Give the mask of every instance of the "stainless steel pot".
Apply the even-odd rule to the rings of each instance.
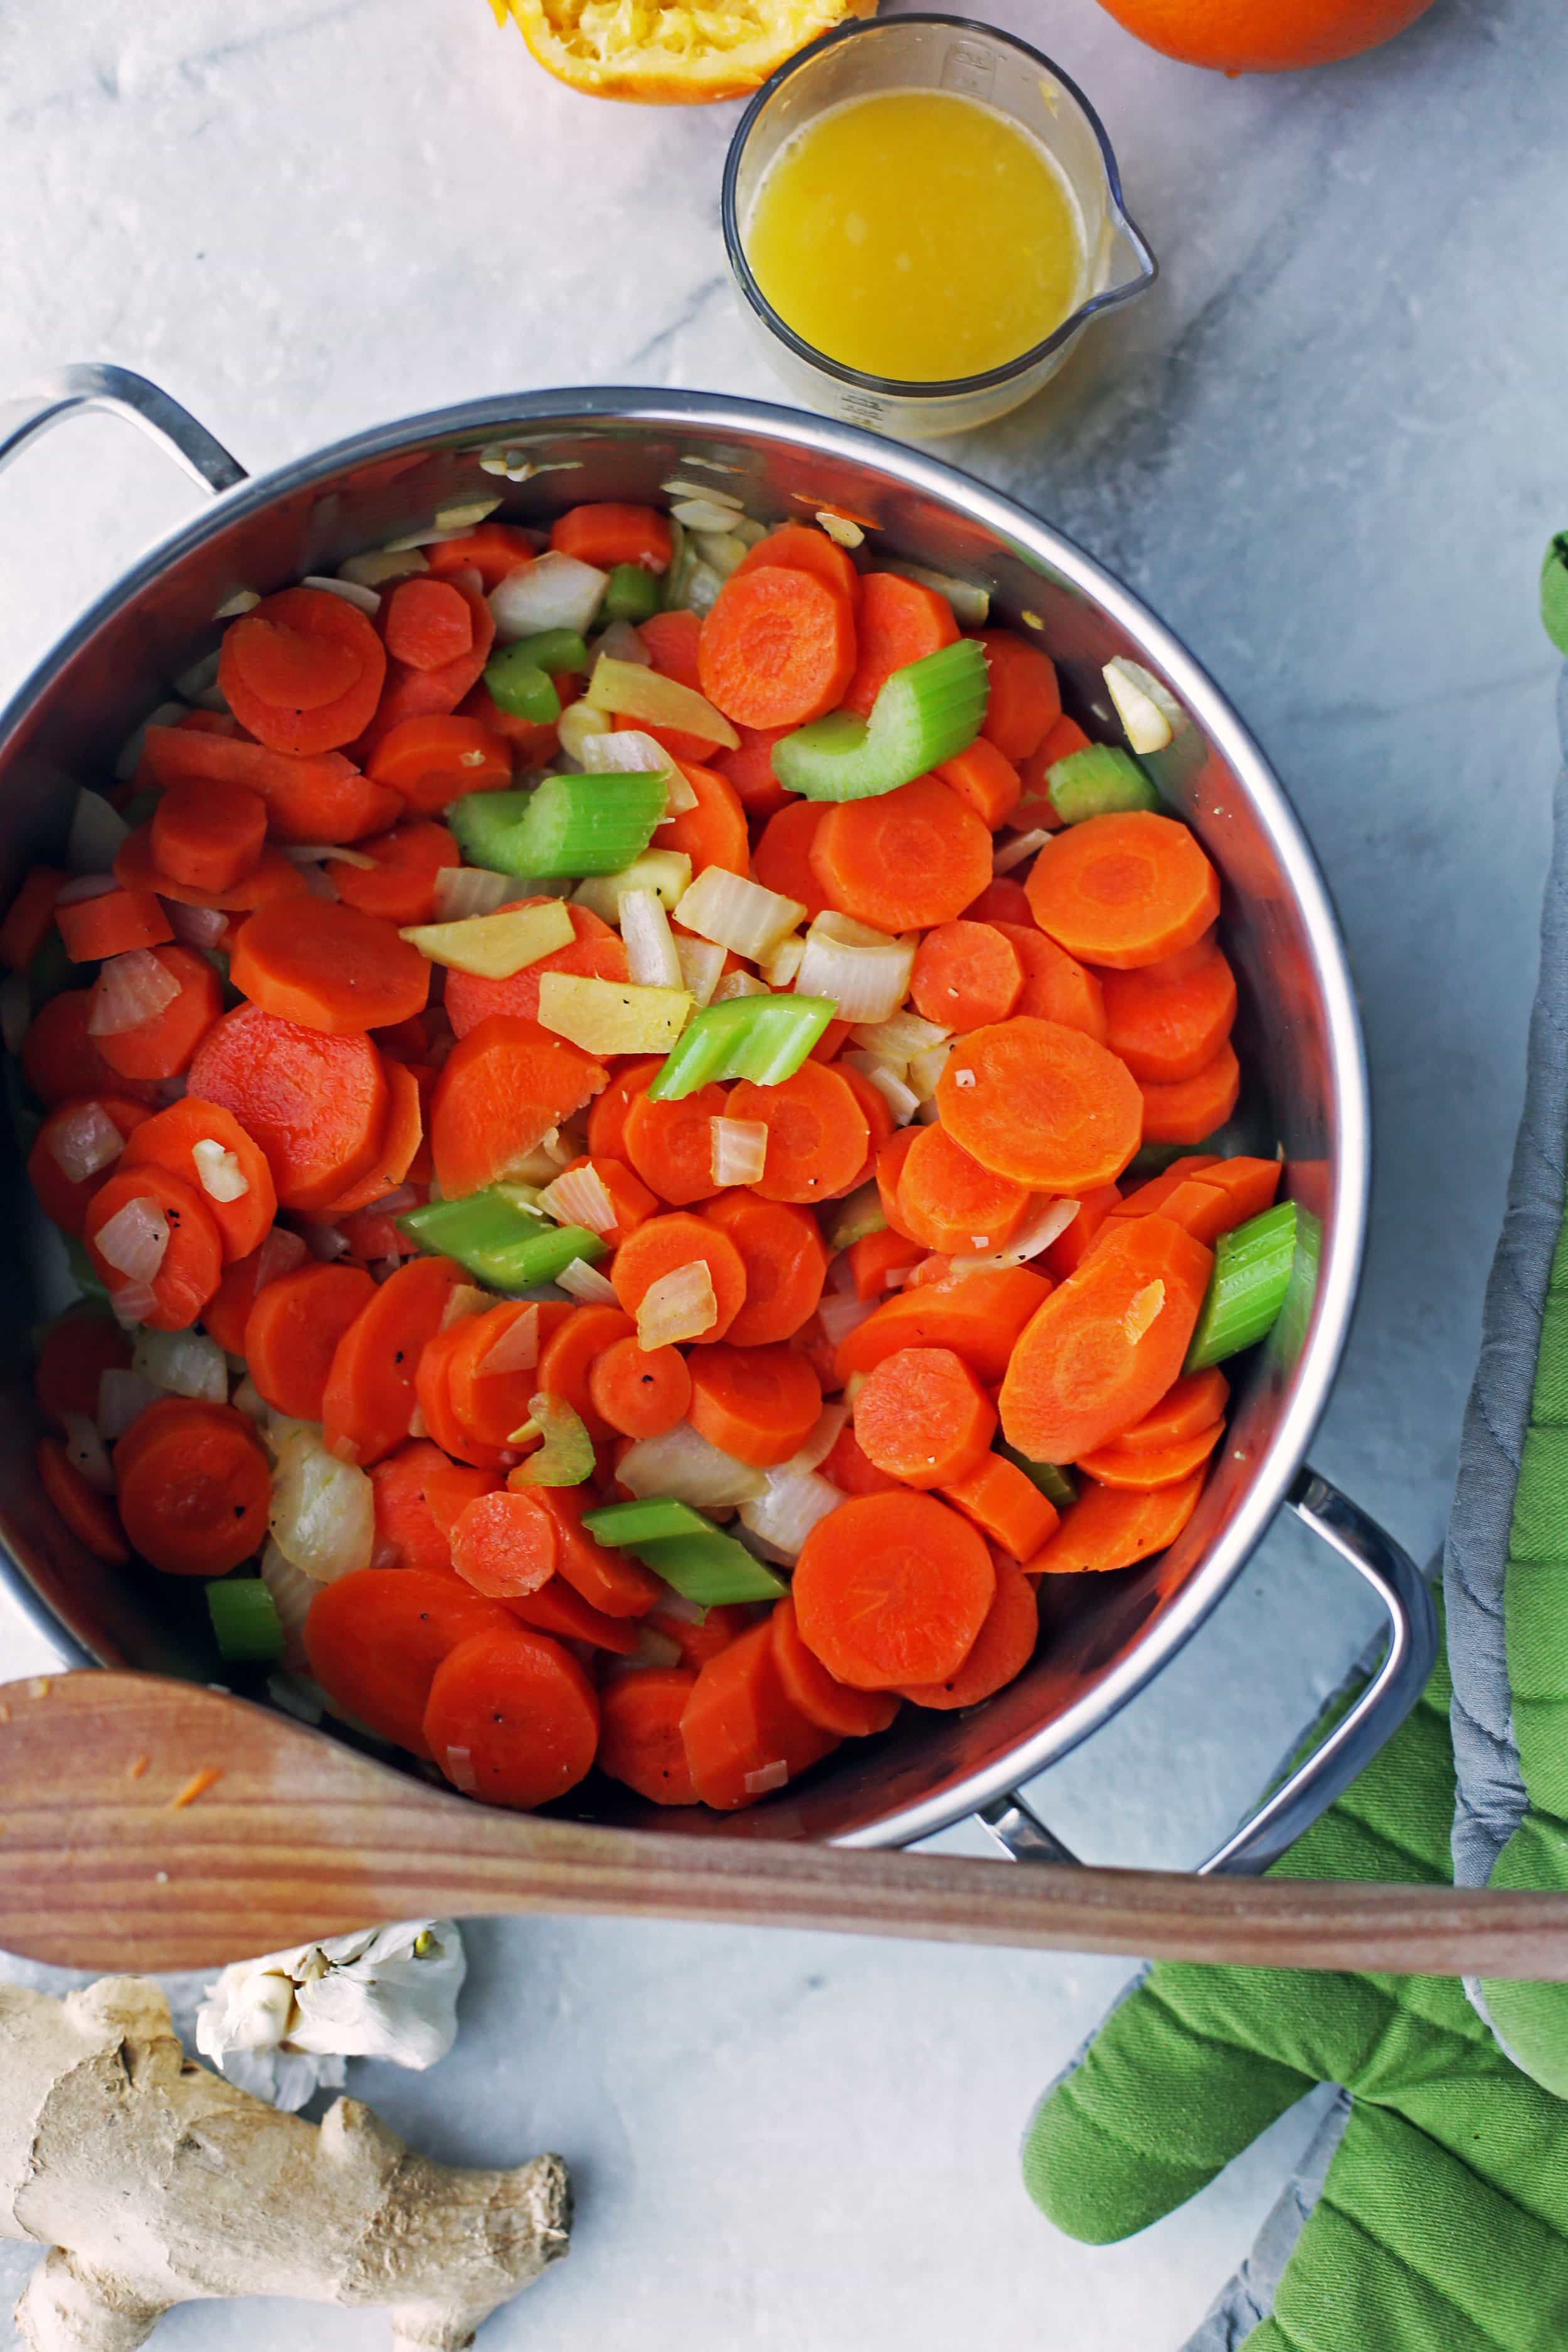
[[[995,614],[1040,635],[1080,711],[1102,701],[1101,665],[1130,655],[1164,681],[1192,721],[1154,763],[1162,791],[1189,817],[1224,878],[1226,940],[1242,987],[1242,1057],[1254,1080],[1250,1116],[1264,1150],[1282,1143],[1289,1191],[1321,1224],[1314,1293],[1240,1378],[1227,1444],[1195,1518],[1165,1556],[1118,1574],[1062,1580],[1047,1593],[1052,1633],[1033,1667],[994,1699],[968,1714],[909,1716],[883,1740],[847,1744],[805,1782],[738,1816],[659,1813],[658,1825],[705,1834],[820,1838],[858,1845],[904,1843],[975,1811],[1013,1855],[1071,1859],[1014,1792],[1110,1717],[1170,1659],[1226,1593],[1280,1506],[1288,1503],[1377,1590],[1390,1622],[1381,1668],[1332,1736],[1205,1868],[1261,1869],[1345,1786],[1412,1706],[1436,1654],[1433,1607],[1415,1566],[1356,1507],[1302,1465],[1340,1359],[1357,1287],[1368,1189],[1368,1102],[1358,1021],[1337,924],[1314,861],[1278,781],[1223,695],[1161,623],[1081,551],[1009,501],[946,465],[847,426],[752,402],[686,393],[570,390],[483,401],[381,427],[254,481],[197,423],[150,383],[117,370],[83,367],[0,411],[0,464],[77,410],[108,407],[140,424],[216,497],[209,511],[153,551],[80,620],[0,716],[0,900],[30,860],[58,851],[76,783],[102,776],[117,745],[181,673],[216,645],[216,611],[240,587],[266,592],[430,522],[444,509],[501,495],[506,514],[529,521],[585,499],[657,499],[671,474],[710,478],[763,520],[835,507],[863,519],[875,546],[989,584]],[[72,1660],[210,1677],[216,1664],[180,1580],[104,1570],[68,1538],[41,1498],[33,1472],[23,1336],[50,1299],[47,1269],[58,1258],[9,1153],[10,1239],[0,1252],[0,1297],[13,1407],[0,1418],[0,1572],[37,1623]],[[651,1821],[652,1811],[627,1797],[614,1819]]]

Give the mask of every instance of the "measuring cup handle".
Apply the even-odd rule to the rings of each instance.
[[[1300,1473],[1288,1501],[1303,1522],[1362,1575],[1382,1601],[1390,1623],[1387,1647],[1375,1673],[1332,1729],[1256,1809],[1245,1822],[1199,1866],[1198,1874],[1259,1874],[1281,1855],[1344,1790],[1397,1729],[1419,1697],[1437,1656],[1438,1629],[1432,1591],[1411,1557],[1353,1502],[1308,1466]],[[1011,1860],[1067,1864],[1079,1860],[1040,1820],[1018,1790],[984,1807],[976,1817]]]
[[[147,379],[123,369],[94,362],[62,368],[26,393],[0,403],[0,470],[43,434],[80,412],[101,409],[126,417],[156,439],[197,483],[216,495],[248,479],[245,469],[186,410]]]

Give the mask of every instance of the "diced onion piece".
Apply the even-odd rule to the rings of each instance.
[[[689,886],[674,912],[683,927],[738,955],[757,961],[764,956],[794,930],[807,910],[803,904],[768,889],[754,881],[716,865],[708,866]]]
[[[26,972],[10,972],[0,984],[0,1037],[7,1053],[15,1056],[19,1055],[31,1018],[31,990]]]
[[[619,924],[621,902],[629,891],[642,889],[652,891],[668,912],[674,908],[690,880],[691,862],[687,853],[651,847],[629,866],[614,874],[584,877],[572,893],[574,903],[583,905],[608,924]]]
[[[670,516],[686,530],[700,533],[725,532],[731,528],[736,517],[737,508],[730,499],[703,491],[694,493],[670,507]]]
[[[662,492],[672,499],[690,499],[706,500],[739,514],[742,502],[732,494],[674,477],[660,485]],[[694,467],[723,473],[738,470],[693,457],[686,462]]]
[[[898,1010],[909,990],[916,942],[872,932],[843,917],[826,911],[815,919],[806,936],[805,949],[796,977],[797,992],[804,995],[826,997],[837,1003],[840,1018],[858,1024],[879,1023]]]
[[[129,782],[135,776],[144,752],[147,731],[151,727],[176,725],[185,715],[185,706],[181,702],[170,701],[159,705],[124,740],[115,759],[112,772],[116,782]]]
[[[458,1321],[485,1311],[495,1302],[491,1295],[477,1286],[469,1284],[458,1284],[449,1290],[445,1302],[439,1328],[444,1331]]]
[[[858,522],[830,509],[821,509],[816,511],[815,519],[828,538],[840,547],[850,550],[859,547],[865,541],[865,530]]]
[[[264,1424],[268,1420],[269,1410],[247,1371],[234,1390],[230,1401],[234,1407],[259,1424]]]
[[[220,656],[218,648],[211,652],[175,677],[174,683],[175,692],[186,705],[209,708],[206,698],[216,692]]]
[[[1010,839],[998,845],[994,850],[993,869],[994,874],[1001,875],[1010,872],[1034,856],[1052,836],[1047,828],[1035,828],[1013,835]]]
[[[666,814],[661,823],[697,805],[697,796],[668,751],[642,730],[629,729],[586,736],[579,756],[584,773],[618,773],[657,774],[664,777],[666,787]]]
[[[1024,1264],[1044,1252],[1065,1231],[1078,1214],[1079,1202],[1075,1199],[1044,1201],[1029,1213],[1010,1242],[1003,1247],[981,1253],[953,1256],[949,1263],[953,1278],[977,1271]]]
[[[763,1175],[768,1132],[765,1122],[737,1120],[716,1115],[710,1122],[712,1139],[711,1170],[714,1183],[723,1188],[752,1184]]]
[[[637,985],[680,991],[684,984],[679,958],[664,904],[653,890],[639,888],[627,891],[619,901],[620,928],[626,952],[629,979]]]
[[[259,1563],[260,1579],[273,1601],[284,1635],[284,1664],[296,1666],[305,1664],[304,1624],[317,1590],[316,1582],[292,1565],[270,1538],[264,1548]]]
[[[230,1202],[245,1197],[252,1188],[237,1154],[213,1138],[202,1138],[192,1148],[192,1158],[199,1178],[202,1191],[210,1198],[220,1202]]]
[[[111,1292],[110,1302],[114,1318],[122,1329],[131,1330],[141,1325],[157,1308],[156,1296],[148,1284],[139,1280],[128,1280]]]
[[[556,1286],[581,1304],[599,1304],[616,1306],[618,1302],[613,1285],[596,1267],[581,1258],[574,1258],[555,1277]]]
[[[235,592],[215,610],[214,619],[226,620],[240,616],[255,608],[261,601],[259,593],[247,588],[243,588]]]
[[[476,1370],[479,1377],[513,1373],[535,1368],[538,1360],[539,1340],[539,1317],[537,1305],[530,1304],[511,1318],[481,1359]]]
[[[770,993],[763,982],[752,973],[745,970],[738,969],[721,977],[714,992],[712,1003],[724,1003],[739,998]]]
[[[89,1036],[120,1035],[154,1018],[180,995],[180,983],[151,950],[136,949],[111,958],[102,964],[93,992],[88,1024]]]
[[[946,1040],[911,1056],[907,1067],[907,1084],[922,1106],[935,1098],[937,1086],[952,1048],[953,1040]]]
[[[680,1646],[674,1639],[644,1623],[635,1626],[636,1650],[616,1663],[620,1671],[636,1671],[679,1666],[682,1657]]]
[[[1119,656],[1103,666],[1103,677],[1131,751],[1142,755],[1165,749],[1176,730],[1185,725],[1184,714],[1170,692],[1146,667]]]
[[[173,1332],[148,1330],[139,1336],[133,1352],[132,1369],[163,1392],[216,1403],[226,1402],[229,1395],[226,1360],[216,1339],[194,1329]]]
[[[606,572],[553,549],[508,572],[489,593],[489,602],[494,616],[498,639],[504,645],[558,627],[584,634],[597,611],[609,580]]]
[[[853,1031],[851,1043],[883,1062],[904,1067],[912,1056],[944,1043],[953,1033],[909,1011],[902,1011],[878,1024],[858,1025]]]
[[[814,1470],[801,1471],[786,1465],[767,1475],[764,1494],[740,1506],[741,1521],[753,1535],[793,1561],[814,1527],[846,1500],[843,1493]]]
[[[438,924],[454,924],[474,917],[492,914],[516,896],[532,894],[516,877],[477,867],[449,866],[438,870],[435,888],[435,912]]]
[[[684,984],[691,994],[697,1006],[702,1007],[710,1003],[722,977],[728,950],[715,943],[682,933],[675,935],[675,943]]]
[[[164,901],[166,915],[176,939],[182,943],[200,950],[216,948],[225,937],[230,918],[221,909],[191,906],[174,901]]]
[[[590,740],[605,737],[615,730],[609,715],[580,698],[565,707],[556,723],[557,739],[561,751],[567,759],[582,764],[586,745]]]
[[[701,1510],[731,1507],[760,1496],[766,1490],[763,1473],[713,1446],[685,1422],[658,1437],[634,1441],[616,1467],[618,1483],[636,1497],[668,1496]]]
[[[76,875],[63,885],[57,895],[56,908],[85,902],[109,894],[120,887],[113,873],[95,872]]]
[[[593,1055],[665,1053],[677,1041],[693,1008],[692,995],[683,989],[635,985],[583,975],[547,971],[541,974],[538,1016],[539,1024]]]
[[[698,1259],[674,1268],[653,1282],[637,1307],[636,1318],[638,1347],[646,1351],[700,1339],[716,1325],[719,1310],[710,1271],[704,1260]]]
[[[591,1162],[582,1167],[566,1170],[539,1193],[539,1206],[561,1226],[581,1226],[600,1236],[609,1233],[616,1223],[616,1213],[600,1174]]]
[[[95,874],[110,868],[121,847],[129,836],[130,826],[101,794],[83,788],[78,792],[68,840],[67,861],[73,874]]]
[[[374,589],[428,571],[427,560],[413,546],[389,546],[352,555],[338,567],[339,581]]]
[[[436,510],[435,521],[443,531],[466,535],[497,510],[502,502],[499,496],[466,499],[451,502]]]
[[[780,1468],[781,1472],[799,1473],[817,1469],[837,1443],[850,1417],[848,1405],[840,1398],[824,1405],[817,1422],[803,1444]]]
[[[1151,1329],[1163,1309],[1166,1296],[1164,1282],[1156,1280],[1142,1286],[1130,1302],[1122,1318],[1123,1328],[1129,1344],[1135,1346]]]
[[[603,657],[596,662],[584,698],[593,708],[660,726],[674,728],[729,749],[738,748],[740,738],[730,721],[700,692],[651,669]]]
[[[171,1230],[155,1199],[140,1195],[127,1202],[100,1228],[93,1241],[98,1255],[110,1266],[136,1286],[151,1286],[157,1276],[168,1246]]]
[[[301,866],[321,863],[330,859],[363,870],[374,871],[379,862],[367,853],[346,846],[324,844],[281,845],[284,856],[293,862]]]
[[[61,1113],[49,1124],[48,1150],[68,1183],[81,1183],[112,1163],[123,1150],[124,1137],[98,1102],[85,1101]]]
[[[148,1406],[163,1393],[159,1387],[143,1374],[129,1368],[110,1367],[100,1373],[95,1423],[106,1444],[113,1444]]]
[[[617,619],[603,631],[593,648],[595,657],[605,656],[647,666],[652,666],[652,656],[644,640],[634,625],[624,619]]]
[[[552,898],[540,905],[500,909],[458,920],[404,928],[398,935],[433,962],[488,980],[503,980],[572,943],[575,935],[570,913],[563,900]]]
[[[261,1244],[258,1258],[257,1282],[258,1292],[303,1264],[310,1251],[303,1236],[289,1228],[274,1224]]]
[[[349,579],[312,574],[304,576],[300,585],[335,595],[373,618],[378,612],[383,600],[377,589]]]
[[[879,568],[916,582],[946,598],[962,629],[984,628],[989,616],[990,594],[984,587],[901,560],[879,556]]]
[[[321,1263],[333,1263],[349,1254],[349,1239],[337,1225],[312,1223],[303,1225],[303,1236],[309,1255]]]
[[[701,561],[723,580],[727,580],[740,566],[753,542],[737,531],[710,531],[696,533],[693,543]]]
[[[836,1347],[875,1311],[879,1302],[874,1299],[862,1300],[853,1296],[836,1295],[824,1297],[817,1311],[824,1333],[831,1345]]]
[[[272,1538],[286,1560],[318,1583],[325,1583],[370,1564],[374,1542],[374,1493],[366,1473],[327,1451],[314,1425],[296,1425],[279,1444],[274,1466],[269,1525]]]
[[[92,1420],[79,1412],[65,1412],[62,1417],[68,1455],[76,1469],[96,1491],[106,1495],[114,1493],[115,1479],[100,1433]]]
[[[749,1770],[743,1776],[743,1786],[748,1797],[757,1797],[773,1792],[787,1784],[789,1777],[789,1766],[786,1759],[772,1759],[765,1764]]]
[[[769,988],[777,991],[789,989],[797,978],[805,954],[805,939],[798,933],[792,933],[784,939],[764,957],[759,960],[759,971]]]

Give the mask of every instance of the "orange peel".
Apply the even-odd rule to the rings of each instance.
[[[731,99],[754,91],[786,58],[847,18],[874,15],[877,0],[489,0],[499,25],[514,19],[532,57],[552,75],[584,94],[647,104],[700,104]]]

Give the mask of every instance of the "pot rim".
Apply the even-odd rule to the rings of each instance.
[[[237,484],[155,545],[101,594],[33,670],[0,713],[0,762],[24,730],[34,703],[103,625],[177,561],[233,522],[356,466],[402,454],[412,445],[499,440],[520,431],[594,426],[729,429],[869,468],[963,513],[1071,584],[1151,657],[1231,769],[1265,828],[1309,940],[1327,1045],[1335,1125],[1330,1202],[1311,1324],[1288,1399],[1232,1516],[1197,1567],[1123,1657],[1058,1717],[961,1782],[831,1840],[848,1848],[900,1845],[930,1835],[1003,1796],[1069,1752],[1130,1700],[1179,1652],[1228,1591],[1287,1497],[1327,1403],[1348,1336],[1363,1255],[1370,1180],[1370,1103],[1363,1044],[1344,944],[1323,877],[1281,783],[1223,691],[1171,629],[1100,563],[1047,523],[951,463],[837,420],[740,396],[611,385],[493,395],[377,425]],[[0,1576],[37,1631],[83,1665],[98,1663],[64,1627],[10,1556],[0,1549]]]

